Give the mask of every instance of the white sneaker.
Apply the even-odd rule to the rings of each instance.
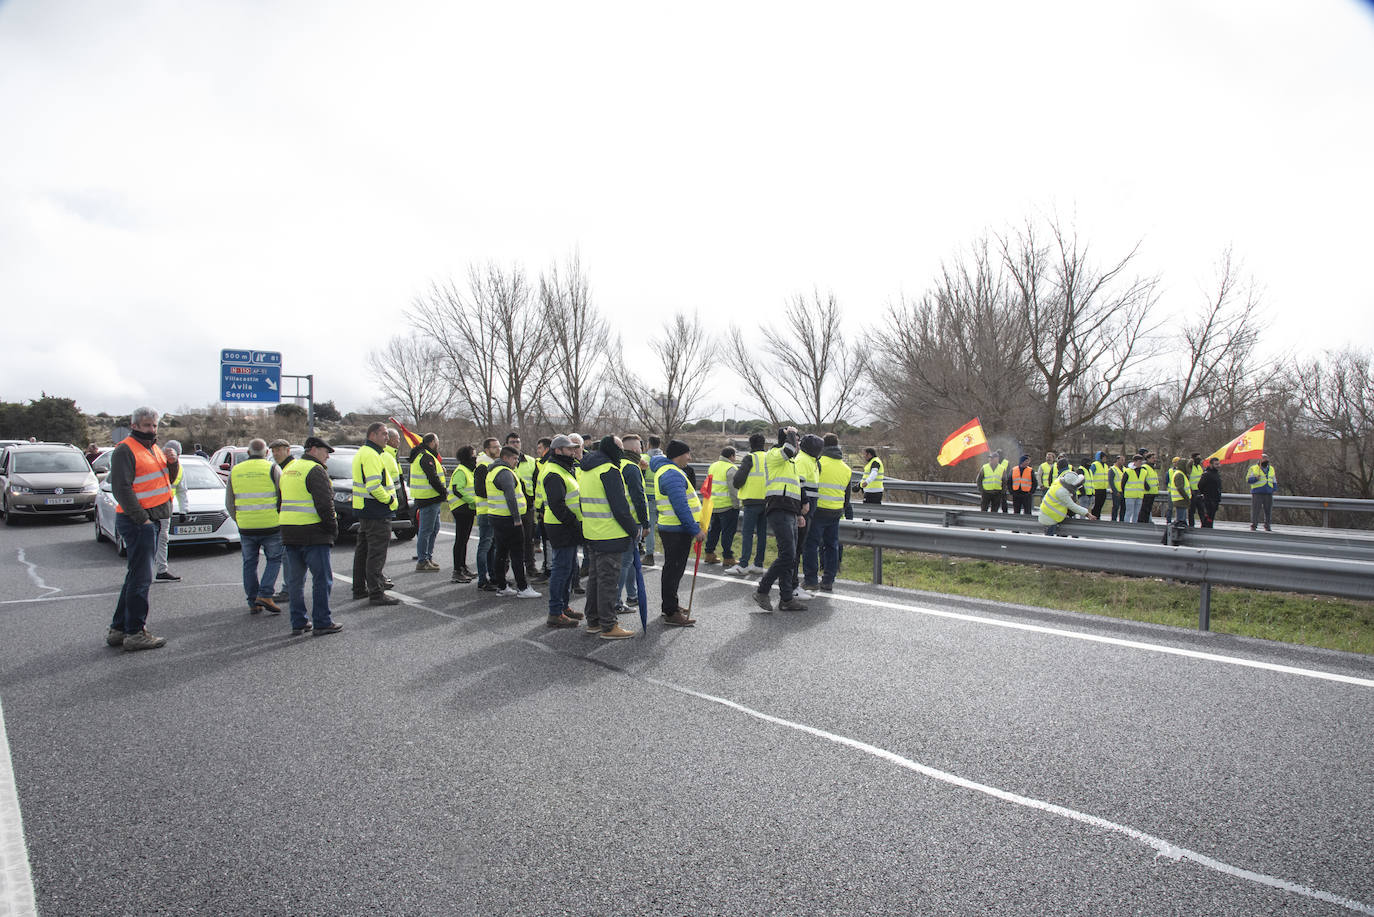
[[[812,594],[799,587],[800,588],[795,589],[793,595],[794,599],[805,601],[813,598]]]
[[[511,597],[518,596],[520,593],[511,586],[508,586],[496,594],[501,597]]]
[[[522,590],[513,594],[520,598],[535,598],[540,597],[540,593],[536,591],[531,587],[527,586]]]
[[[747,573],[762,574],[767,572],[767,568],[756,565],[751,565],[746,568]]]
[[[727,575],[736,576],[743,576],[747,571],[745,567],[738,564],[727,568],[721,571]]]

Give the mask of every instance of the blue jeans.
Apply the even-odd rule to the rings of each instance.
[[[793,598],[793,591],[796,580],[797,554],[797,514],[785,511],[777,510],[766,516],[768,526],[774,536],[777,555],[763,576],[756,592],[766,595],[775,581],[779,587],[781,599],[785,602]]]
[[[291,628],[303,628],[307,622],[304,588],[305,574],[308,569],[312,579],[312,600],[311,615],[314,627],[329,627],[332,623],[332,615],[329,602],[333,582],[330,545],[322,544],[309,545],[284,545],[284,552],[286,589],[290,597]]]
[[[551,550],[548,610],[548,614],[552,617],[560,615],[569,607],[577,550],[577,544],[566,547],[558,547]]]
[[[1143,500],[1142,498],[1126,498],[1125,502],[1124,517],[1122,521],[1133,523],[1137,521]]]
[[[739,508],[731,508],[718,513],[713,513],[708,528],[704,549],[709,553],[715,553],[717,544],[721,546],[723,556],[727,558],[734,558],[733,541],[739,519]]]
[[[440,512],[441,504],[437,503],[418,508],[417,560],[421,562],[432,562],[434,547],[439,527]]]
[[[253,608],[258,597],[271,597],[275,594],[277,577],[282,563],[283,547],[279,531],[265,535],[251,535],[240,532],[243,567],[243,582],[248,606]],[[257,572],[260,549],[266,558],[265,568],[260,579]]]
[[[624,595],[626,604],[634,604],[638,603],[637,586],[634,561],[637,548],[633,543],[630,548],[623,553],[621,563],[616,595],[616,602],[619,603],[621,595]]]
[[[813,515],[807,526],[803,552],[803,584],[807,587],[816,586],[820,580],[828,584],[833,584],[837,574],[839,561],[839,516],[832,520],[818,519]],[[818,575],[823,570],[825,575],[818,581]]]
[[[476,557],[477,581],[479,585],[489,582],[488,575],[488,554],[492,541],[492,528],[489,516],[484,513],[477,517],[479,538]]]
[[[742,506],[740,527],[741,539],[741,550],[739,556],[739,564],[746,566],[752,565],[762,566],[766,543],[766,534],[763,504]],[[750,558],[755,534],[757,534],[757,544],[752,562]]]
[[[116,533],[127,549],[126,575],[110,627],[128,634],[136,634],[144,628],[149,607],[148,595],[153,576],[154,559],[159,527],[158,523],[150,521],[142,525],[135,525],[126,513],[116,513]]]

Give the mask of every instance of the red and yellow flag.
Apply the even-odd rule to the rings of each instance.
[[[403,441],[412,452],[421,442],[423,438],[412,432],[403,424],[393,417],[387,418],[397,427],[401,435]],[[442,462],[442,456],[439,456],[436,451],[436,458]]]
[[[966,459],[989,451],[985,434],[981,426],[980,419],[976,417],[950,435],[945,441],[937,457],[938,463],[943,466],[954,465]]]
[[[1264,451],[1265,433],[1265,423],[1261,422],[1247,430],[1208,457],[1209,462],[1211,458],[1218,458],[1223,465],[1234,464],[1259,460]]]
[[[713,502],[712,489],[712,476],[708,474],[703,488],[700,492],[701,506],[699,521],[700,528],[703,533],[708,531],[711,519]],[[696,555],[699,561],[702,546],[701,541],[694,544]]]

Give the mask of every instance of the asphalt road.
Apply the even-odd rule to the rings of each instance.
[[[155,584],[150,628],[170,641],[164,649],[127,655],[102,643],[124,567],[110,546],[95,544],[89,524],[43,523],[0,530],[0,693],[38,909],[42,915],[699,914],[1374,914],[1374,660],[1366,657],[852,584],[800,613],[758,613],[740,581],[703,575],[696,594],[697,628],[671,631],[651,620],[648,636],[616,643],[543,627],[543,602],[501,599],[448,583],[447,538],[440,539],[442,574],[414,573],[408,544],[394,543],[388,571],[411,603],[387,609],[350,601],[347,581],[335,582],[337,636],[290,638],[287,619],[245,613],[237,554],[209,548],[173,553],[182,584]],[[335,548],[335,571],[351,571],[351,544]]]

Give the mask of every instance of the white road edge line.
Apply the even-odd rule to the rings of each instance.
[[[30,917],[37,914],[36,902],[7,734],[4,722],[3,708],[0,704],[0,913],[17,917]]]
[[[853,595],[837,592],[824,595],[827,602],[835,600],[917,613],[930,616],[1079,640],[1257,669],[1365,687],[1374,689],[1374,679],[1346,675],[1170,646],[987,617]],[[756,588],[756,581],[703,572],[700,576],[718,581],[749,585]]]
[[[1124,836],[1154,850],[1156,854],[1173,860],[1186,860],[1225,875],[1293,894],[1327,902],[1357,913],[1374,915],[1374,906],[1346,897],[1233,865],[1128,826],[1057,804],[1003,790],[924,765],[893,752],[855,739],[758,711],[728,699],[702,692],[616,666],[610,666],[630,678],[639,679],[665,689],[724,707],[768,723],[788,728],[865,753],[927,777],[1020,806],[1041,811]],[[583,658],[573,654],[561,652],[529,637],[517,637],[518,641],[546,653],[574,659]],[[415,607],[446,618],[458,620],[456,616],[432,608],[415,599],[390,592]],[[336,575],[336,579],[352,582],[351,578]]]
[[[1156,855],[1175,860],[1187,860],[1222,874],[1297,895],[1323,901],[1359,913],[1374,915],[1374,906],[1349,898],[1229,864],[1126,825],[1053,803],[1003,790],[924,765],[895,753],[861,741],[758,711],[722,697],[711,695],[648,676],[626,673],[663,688],[731,709],[762,721],[791,729],[868,754],[921,775],[1023,807],[1042,811],[1107,831],[1120,834],[1156,851]]]

